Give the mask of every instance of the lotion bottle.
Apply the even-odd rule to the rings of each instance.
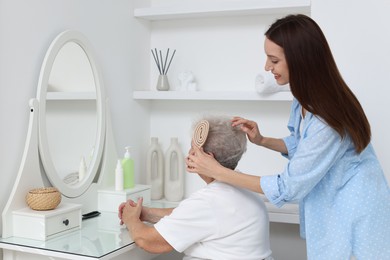
[[[158,200],[163,198],[164,173],[164,155],[162,150],[158,142],[158,137],[151,137],[151,144],[149,149],[147,153],[146,162],[146,183],[151,185],[151,200]]]
[[[164,187],[164,191],[165,199],[169,201],[173,201],[177,202],[183,199],[184,195],[184,156],[182,152],[178,142],[178,138],[175,137],[171,138],[171,143],[165,155],[165,166]]]
[[[130,148],[128,145],[126,148],[125,146],[126,153],[125,151],[124,157],[122,160],[122,164],[124,179],[124,188],[127,189],[134,188],[135,185],[134,180],[134,162],[132,158],[131,159]]]
[[[122,191],[124,187],[124,179],[123,170],[122,166],[121,161],[122,160],[118,159],[115,171],[115,190],[120,191]]]

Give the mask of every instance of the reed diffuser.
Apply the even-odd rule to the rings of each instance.
[[[152,48],[151,50],[153,57],[159,72],[159,75],[156,90],[165,91],[169,90],[169,84],[167,76],[168,71],[176,51],[175,49],[169,59],[169,51],[171,50],[168,48],[165,54],[166,55],[163,55],[161,50],[157,51],[156,47],[154,50]]]

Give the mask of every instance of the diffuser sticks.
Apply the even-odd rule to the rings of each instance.
[[[160,75],[166,75],[168,71],[173,58],[175,54],[176,50],[174,50],[174,51],[171,57],[170,57],[168,65],[167,66],[167,62],[169,57],[169,47],[167,50],[164,59],[161,50],[159,50],[159,53],[155,47],[154,52],[152,48],[151,51],[156,64],[159,71]]]

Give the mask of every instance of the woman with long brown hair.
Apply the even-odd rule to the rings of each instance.
[[[288,202],[299,202],[301,236],[306,239],[308,259],[348,259],[353,256],[359,259],[390,259],[390,190],[370,141],[371,137],[370,125],[359,102],[345,82],[339,72],[324,34],[314,20],[304,15],[290,15],[276,21],[267,31],[264,45],[267,58],[265,69],[272,72],[279,86],[289,83],[294,97],[288,127],[291,136],[283,138],[266,137],[261,134],[256,122],[239,117],[232,118],[232,126],[240,126],[252,143],[281,153],[290,160],[283,172],[270,176],[256,176],[245,174],[239,174],[222,166],[215,161],[212,155],[196,148],[187,156],[187,170],[254,191],[265,194],[269,201],[279,207]]]

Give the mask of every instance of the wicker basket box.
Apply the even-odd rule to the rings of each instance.
[[[61,194],[56,188],[52,187],[42,187],[44,188],[39,188],[30,190],[27,194],[26,197],[26,201],[29,207],[34,210],[50,210],[54,209],[60,204],[61,200]]]

